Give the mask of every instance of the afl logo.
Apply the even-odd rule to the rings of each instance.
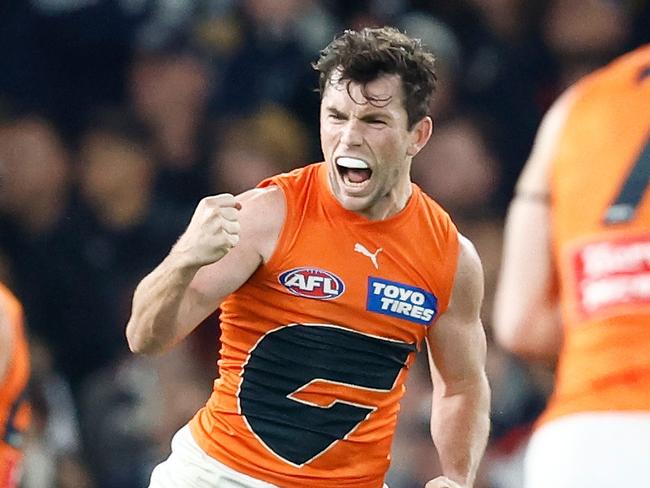
[[[345,289],[345,285],[339,277],[332,273],[318,268],[300,267],[283,272],[279,277],[279,282],[293,294],[298,296],[322,300],[327,300],[334,299],[342,295]]]

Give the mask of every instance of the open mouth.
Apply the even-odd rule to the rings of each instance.
[[[372,171],[367,163],[360,159],[348,157],[339,157],[336,161],[337,169],[345,185],[352,187],[363,187],[366,182],[371,179]]]

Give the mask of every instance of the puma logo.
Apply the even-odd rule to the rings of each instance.
[[[377,260],[377,256],[384,248],[379,248],[372,254],[366,247],[359,243],[356,243],[354,247],[354,251],[358,252],[369,258],[372,262],[375,268],[379,269],[378,261]]]

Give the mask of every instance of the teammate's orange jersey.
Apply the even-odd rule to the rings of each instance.
[[[543,421],[573,412],[612,410],[650,410],[650,192],[648,186],[650,178],[650,44],[623,57],[585,79],[575,87],[575,98],[556,152],[551,175],[552,229],[562,302],[565,339],[558,366],[556,388]]]
[[[4,488],[12,488],[18,486],[17,474],[22,457],[21,452],[24,431],[27,429],[29,421],[29,408],[25,398],[25,390],[29,376],[29,368],[28,345],[24,334],[22,308],[17,300],[6,287],[0,284],[0,307],[6,317],[12,335],[11,356],[6,372],[0,380],[0,486]]]
[[[415,185],[406,208],[386,221],[371,221],[340,206],[328,186],[326,165],[318,163],[263,182],[261,186],[278,185],[284,192],[288,213],[274,255],[244,285],[222,303],[220,377],[207,404],[189,424],[199,445],[214,458],[238,471],[282,487],[331,487],[380,488],[389,465],[389,453],[406,376],[425,334],[448,305],[458,257],[458,234],[447,214]]]

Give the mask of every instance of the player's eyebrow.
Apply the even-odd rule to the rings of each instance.
[[[337,116],[344,117],[345,115],[341,111],[334,107],[334,106],[331,105],[326,107],[326,110],[330,113]]]
[[[365,121],[376,119],[385,121],[390,120],[393,118],[391,113],[386,111],[373,110],[359,114],[358,119]],[[325,108],[327,112],[337,117],[344,118],[348,116],[335,107],[330,105]]]
[[[363,120],[378,119],[383,120],[387,120],[392,118],[392,116],[389,112],[383,111],[372,111],[361,114],[360,117]]]

